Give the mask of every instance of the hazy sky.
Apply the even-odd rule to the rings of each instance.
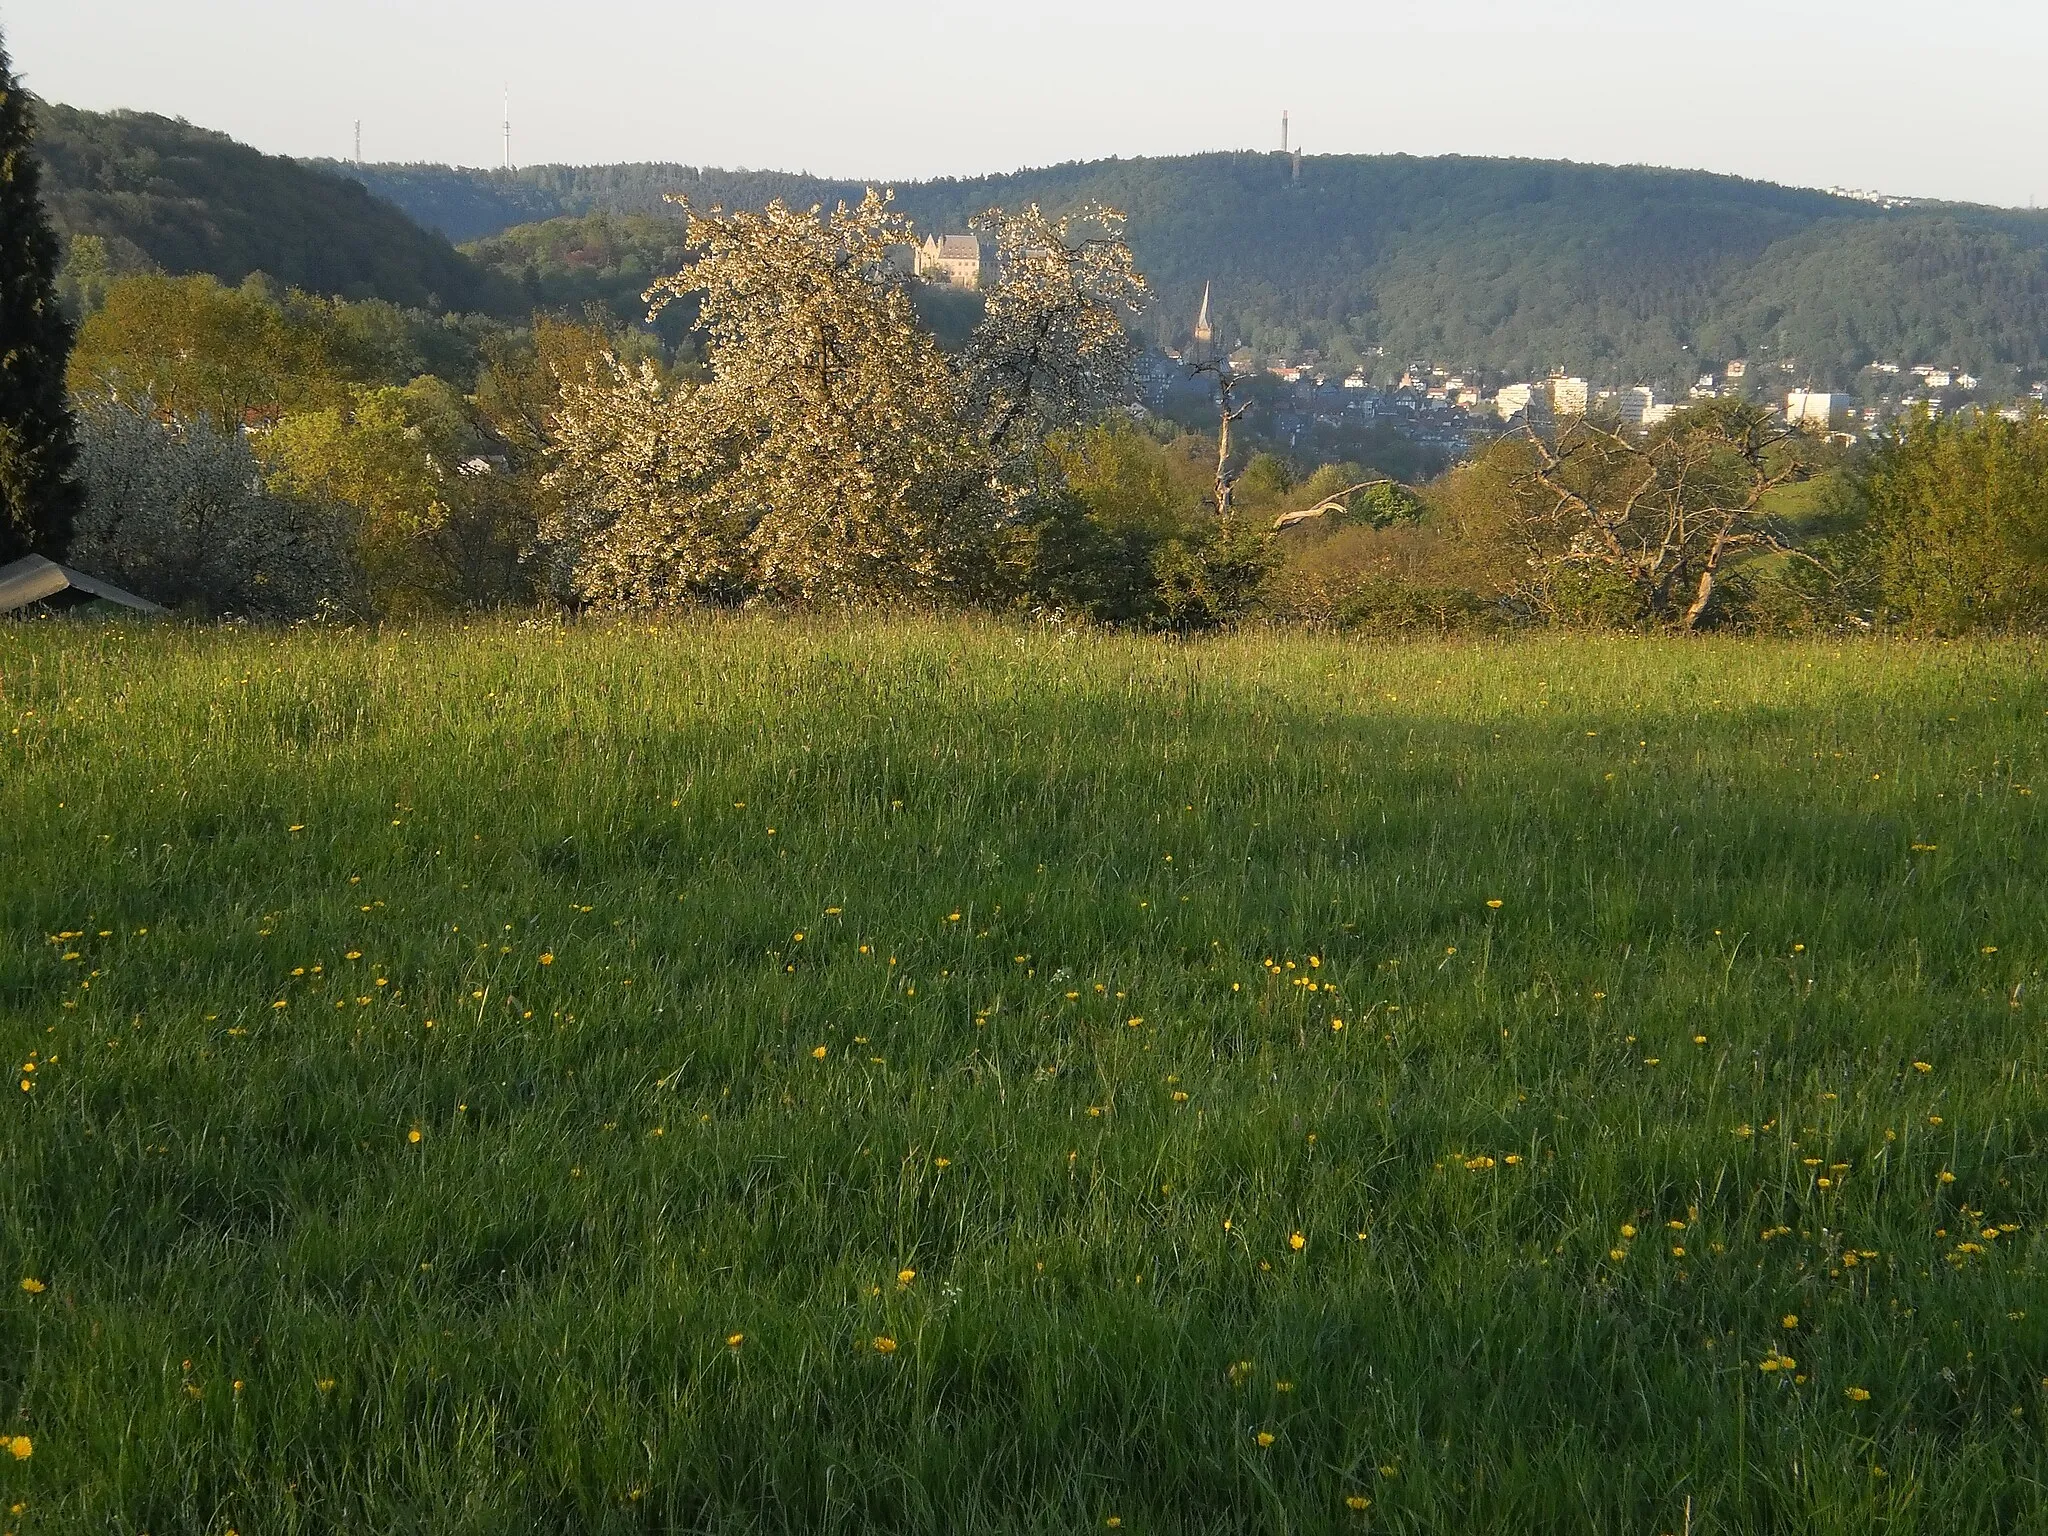
[[[2048,198],[2048,0],[1804,0],[1447,0],[1046,0],[1010,7],[914,0],[852,5],[800,0],[350,0],[0,0],[0,25],[32,90],[81,107],[135,107],[188,118],[277,153],[346,156],[359,117],[366,159],[499,163],[500,89],[510,84],[515,158],[521,162],[663,160],[891,179],[1000,170],[1071,159],[1277,145],[1281,110],[1292,111],[1296,140],[1312,152],[1468,153],[1697,167],[1786,182],[2023,205]]]

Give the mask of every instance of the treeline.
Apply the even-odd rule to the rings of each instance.
[[[950,390],[913,394],[927,424],[907,437],[901,400],[878,438],[783,462],[769,490],[714,471],[751,439],[785,455],[812,430],[802,401],[767,426],[709,403],[714,377],[750,377],[730,349],[678,369],[645,334],[543,318],[518,330],[208,278],[120,278],[81,328],[68,374],[80,424],[84,501],[72,558],[194,616],[393,618],[497,606],[909,601],[996,606],[1086,623],[1178,630],[1277,621],[1382,635],[1571,628],[1960,633],[2048,626],[2048,421],[1987,413],[1910,423],[1893,436],[1850,451],[1763,422],[1736,401],[1686,411],[1645,437],[1595,422],[1550,440],[1510,437],[1431,483],[1407,488],[1364,464],[1313,465],[1261,451],[1232,463],[1220,513],[1216,437],[1118,411],[1048,424],[1006,454],[1000,472],[961,448]],[[832,463],[891,464],[904,440],[920,444],[925,471],[905,472],[863,534]],[[757,540],[778,506],[825,533],[799,580],[787,535],[764,566]],[[880,394],[911,384],[900,357],[883,346],[869,357]],[[970,364],[901,334],[929,380]],[[900,546],[870,536],[919,526],[902,512],[931,496],[926,531]],[[1626,503],[1657,477],[1686,491]],[[1711,591],[1691,615],[1716,540]],[[726,392],[755,401],[761,380]]]

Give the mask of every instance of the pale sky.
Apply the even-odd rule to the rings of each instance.
[[[1804,0],[1172,0],[1044,0],[1012,7],[932,0],[832,5],[814,0],[349,0],[0,0],[0,25],[31,90],[82,108],[134,107],[187,118],[279,154],[347,156],[360,117],[365,159],[498,164],[501,90],[510,85],[515,157],[520,163],[662,160],[886,179],[992,172],[1067,160],[1277,146],[1283,109],[1308,152],[1512,155],[1701,168],[1808,186],[1840,186],[2022,206],[2048,199],[2048,0]]]

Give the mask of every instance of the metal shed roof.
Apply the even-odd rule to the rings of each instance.
[[[41,602],[72,603],[100,599],[143,612],[155,614],[167,612],[163,607],[96,578],[34,554],[0,567],[0,614]]]

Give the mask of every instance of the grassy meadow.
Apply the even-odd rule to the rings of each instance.
[[[765,619],[559,629],[507,622],[365,635],[46,624],[0,627],[0,1045],[9,1055],[0,1141],[0,1507],[9,1533],[1245,1532],[1478,1533],[2038,1532],[2048,1528],[2048,1005],[2048,684],[2037,647],[1560,640],[1388,647],[1265,633],[1186,644],[936,620],[836,624]]]

